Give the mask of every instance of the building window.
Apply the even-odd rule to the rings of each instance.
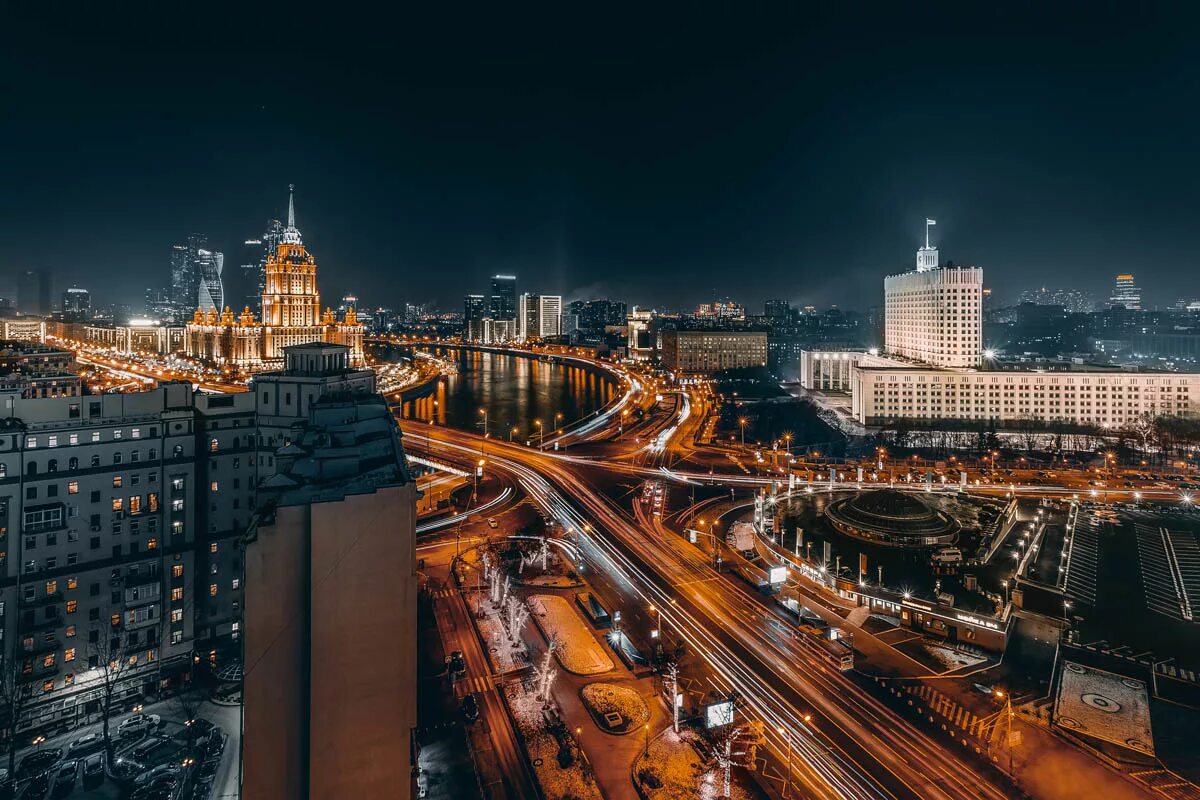
[[[113,498],[111,502],[111,509],[115,512],[119,512],[123,510],[123,498]]]
[[[182,621],[183,612],[182,609],[172,609],[170,617],[172,623],[178,623]]]
[[[78,582],[76,577],[69,577],[67,580],[67,590],[74,590],[78,588]]]
[[[52,579],[46,581],[45,587],[45,591],[47,595],[53,595],[57,590],[57,581]]]
[[[74,614],[77,610],[77,601],[73,599],[67,601],[66,606],[66,612],[69,614]]]
[[[209,592],[210,596],[216,596],[218,592],[218,587],[216,583],[212,583],[214,584],[210,584]]]
[[[179,564],[172,565],[172,578],[181,578],[183,575],[183,565]]]
[[[156,538],[151,538],[147,540],[147,546],[146,544],[148,550],[152,550],[157,549],[158,543]]]
[[[116,627],[120,625],[121,618],[119,613],[113,613],[110,618],[110,623],[112,627]]]
[[[43,692],[46,693],[53,691],[54,687],[54,683],[53,679],[44,681],[42,688]]]
[[[240,586],[240,578],[232,578],[232,589],[237,590]]]
[[[183,587],[174,587],[171,592],[171,600],[177,602],[183,599]]]
[[[219,444],[218,439],[212,438],[210,441],[210,452],[217,452],[219,449]]]
[[[123,484],[123,477],[120,475],[114,475],[112,479],[112,484],[113,488],[121,488]]]
[[[183,637],[183,631],[176,630],[172,631],[171,638],[171,645],[177,645],[182,641]]]
[[[218,552],[218,543],[214,542],[210,544],[210,553],[214,554]]]
[[[219,488],[219,484],[218,481],[212,481],[210,485],[210,491],[214,493],[218,492]]]
[[[76,636],[76,625],[68,625],[65,630],[65,637],[72,638]]]
[[[75,648],[69,648],[64,651],[64,662],[70,662],[74,661],[76,656],[76,652]]]
[[[79,486],[78,481],[70,481],[68,484],[68,494],[77,494],[79,490]]]

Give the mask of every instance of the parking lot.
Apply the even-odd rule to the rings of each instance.
[[[133,713],[115,716],[109,725],[114,752],[111,764],[108,759],[101,724],[94,723],[19,750],[9,796],[25,800],[45,800],[49,798],[76,798],[80,800],[203,800],[238,796],[237,752],[240,747],[240,713],[238,707],[204,703],[189,725],[169,700]]]

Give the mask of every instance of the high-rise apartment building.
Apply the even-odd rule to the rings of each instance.
[[[982,356],[982,324],[983,270],[976,267],[938,267],[937,250],[929,245],[927,223],[925,247],[919,249],[917,255],[918,270],[884,278],[886,348],[891,355],[941,367],[978,367]]]
[[[493,318],[497,320],[516,320],[518,315],[517,304],[516,276],[496,274],[492,277],[491,282],[490,311]]]
[[[1134,274],[1120,274],[1116,276],[1114,290],[1110,300],[1110,305],[1122,307],[1128,310],[1142,310],[1141,290],[1136,284]]]
[[[50,288],[50,276],[48,271],[43,269],[23,270],[18,277],[17,296],[17,309],[20,313],[36,316],[48,316],[51,311]]]
[[[246,546],[245,660],[248,665],[244,694],[243,798],[411,797],[416,709],[416,629],[415,484],[407,471],[398,427],[384,399],[364,389],[329,394],[294,406],[306,410],[302,424],[289,428],[289,444],[276,452],[276,474],[260,486],[261,512]],[[314,345],[288,353],[295,379],[337,374],[348,367],[346,354]],[[256,388],[260,403],[279,404],[286,381]]]
[[[576,315],[578,328],[584,331],[592,333],[599,333],[607,327],[625,327],[627,310],[625,303],[606,299],[594,299],[585,301],[581,300],[573,301],[568,306],[569,313]],[[564,325],[563,332],[569,332],[568,328]]]
[[[485,296],[476,294],[469,294],[464,297],[463,326],[462,337],[464,341],[478,342],[483,338],[483,320],[488,314],[489,307]]]
[[[562,296],[532,294],[526,293],[519,296],[518,309],[518,328],[517,337],[522,340],[533,339],[543,339],[562,335]]]

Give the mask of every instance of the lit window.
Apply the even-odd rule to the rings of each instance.
[[[46,594],[54,594],[57,590],[57,580],[47,580],[45,586]]]
[[[79,489],[78,481],[70,481],[68,484],[68,494],[77,494]]]
[[[171,594],[171,601],[181,601],[183,598],[183,587],[177,587],[172,589]]]
[[[42,686],[43,692],[51,692],[54,688],[54,681],[51,679],[45,681]]]
[[[183,614],[182,609],[172,609],[170,618],[172,623],[177,623],[181,622]]]
[[[77,609],[77,600],[72,599],[67,601],[66,606],[66,612],[69,614],[75,613]]]
[[[42,664],[43,668],[52,668],[55,664],[56,657],[54,653],[44,655]]]
[[[117,627],[120,623],[120,614],[115,613],[110,616],[110,622],[112,627]]]
[[[218,585],[214,583],[210,585],[209,592],[211,596],[216,596],[218,592]]]
[[[131,514],[137,514],[141,513],[141,495],[134,495],[129,497],[129,510]]]
[[[75,660],[76,652],[75,648],[69,648],[64,651],[64,662],[71,662]]]
[[[112,484],[113,488],[120,488],[123,484],[123,480],[122,476],[118,475],[114,475],[112,479]]]
[[[214,553],[214,554],[218,552],[218,543],[214,542],[210,544],[210,553]]]
[[[122,431],[119,429],[115,429],[113,432],[113,436],[114,440],[120,440],[122,437]]]
[[[133,428],[131,432],[132,438],[136,439],[140,439],[140,428]]]
[[[74,673],[69,673],[64,676],[64,685],[68,686],[73,685],[75,681],[75,677]]]
[[[67,588],[72,591],[78,587],[78,583],[77,578],[73,577],[69,577],[67,581]]]
[[[123,498],[113,498],[111,502],[111,506],[113,511],[118,512],[123,509]]]
[[[212,481],[210,485],[210,491],[214,493],[218,491],[219,485],[217,481]]]
[[[77,445],[79,442],[79,436],[76,432],[69,435],[69,443],[72,445]]]
[[[25,445],[27,449],[32,449],[37,447],[37,441],[36,437],[32,436],[27,436]]]
[[[177,564],[172,566],[172,578],[178,578],[182,577],[183,573],[183,565]]]
[[[146,544],[148,550],[152,550],[157,549],[158,543],[156,538],[151,538],[147,540],[147,546]]]
[[[183,636],[183,631],[179,630],[174,630],[176,631],[172,631],[171,638],[171,645],[179,644],[182,640]]]
[[[73,638],[76,634],[76,626],[71,625],[66,627],[65,632],[65,636],[68,638]]]
[[[214,438],[210,440],[210,451],[217,452],[219,448],[218,439]]]
[[[101,437],[100,431],[93,431],[91,435],[91,442],[99,442]]]
[[[232,581],[232,589],[237,590],[240,585],[240,579],[235,577]]]
[[[48,438],[48,447],[56,447],[58,444],[58,439],[57,435],[50,435]]]

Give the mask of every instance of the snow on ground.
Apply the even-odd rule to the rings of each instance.
[[[501,674],[525,667],[529,662],[525,646],[519,637],[515,644],[510,641],[502,623],[500,614],[482,594],[467,591],[464,596],[471,611],[478,631],[485,644],[489,660],[497,673]]]
[[[537,575],[539,576],[521,577],[517,582],[522,585],[558,588],[572,588],[584,585],[582,581],[563,575]]]
[[[542,789],[542,795],[550,800],[561,800],[565,798],[577,798],[581,800],[602,800],[602,795],[590,771],[579,758],[579,750],[575,748],[575,759],[572,765],[564,770],[559,764],[558,753],[560,748],[558,740],[547,728],[542,712],[543,704],[534,693],[525,691],[519,681],[505,685],[504,696],[515,719],[537,779]]]
[[[614,665],[604,648],[595,638],[571,605],[565,598],[549,595],[532,595],[527,600],[531,613],[547,638],[558,642],[555,653],[561,665],[570,672],[581,675],[593,675],[611,671]]]
[[[635,690],[627,687],[602,682],[589,684],[581,689],[581,697],[597,719],[602,729],[614,732],[626,732],[637,730],[649,720],[649,710],[645,701]],[[615,713],[620,715],[622,721],[612,728],[604,721],[606,714]]]
[[[986,658],[969,653],[959,651],[950,647],[931,642],[923,642],[920,647],[929,655],[948,669],[956,669],[986,662]]]
[[[708,747],[697,734],[686,729],[677,734],[669,729],[649,743],[649,757],[639,755],[633,772],[641,781],[642,792],[650,800],[694,800],[698,796],[707,800],[714,800],[722,794],[723,772],[713,764],[712,759],[703,756],[695,749]],[[747,800],[748,795],[738,784],[736,775],[731,783],[732,800]],[[662,785],[653,789],[644,779],[649,771]]]
[[[1059,693],[1056,699],[1055,719],[1058,725],[1072,732],[1084,734],[1118,744],[1140,752],[1153,754],[1154,750],[1147,686],[1143,681],[1068,661],[1063,661]]]

